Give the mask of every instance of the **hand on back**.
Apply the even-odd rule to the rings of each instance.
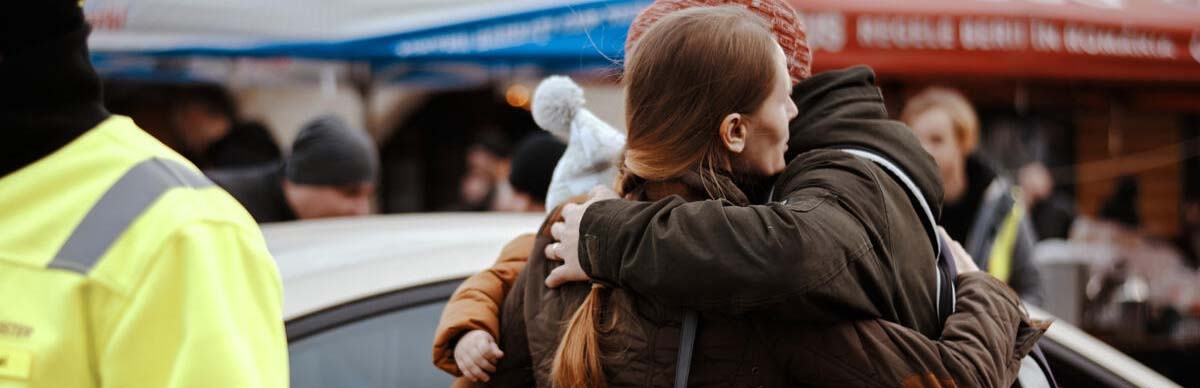
[[[620,198],[608,187],[598,186],[591,191],[588,201],[582,204],[568,204],[563,207],[562,213],[564,221],[553,224],[551,228],[551,234],[557,242],[548,244],[545,249],[546,259],[564,261],[563,265],[554,269],[544,282],[547,287],[556,288],[566,283],[578,281],[585,281],[590,280],[580,266],[578,253],[580,224],[587,208],[598,201]]]

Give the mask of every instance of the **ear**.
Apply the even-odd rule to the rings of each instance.
[[[728,150],[734,153],[741,153],[745,148],[747,133],[746,122],[746,118],[738,113],[733,113],[726,116],[722,121],[719,132],[722,142]]]

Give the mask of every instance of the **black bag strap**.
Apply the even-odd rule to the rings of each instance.
[[[690,372],[690,365],[694,348],[694,343],[698,327],[698,313],[693,310],[686,310],[681,329],[681,341],[677,357],[676,371],[675,376],[675,388],[686,388],[688,379]]]
[[[939,284],[939,295],[937,299],[939,318],[942,323],[946,322],[955,309],[955,294],[954,283],[958,273],[956,263],[953,257],[953,251],[949,246],[947,241],[939,235],[937,237],[938,242],[941,247],[937,260],[938,274],[940,280]]]

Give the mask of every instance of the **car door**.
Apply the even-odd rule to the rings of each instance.
[[[443,388],[450,385],[453,378],[433,365],[431,359],[432,340],[441,313],[449,297],[463,279],[455,279],[391,292],[347,303],[294,319],[286,323],[290,360],[291,386],[297,388],[334,387],[358,388],[431,387]]]

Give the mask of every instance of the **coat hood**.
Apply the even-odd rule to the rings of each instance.
[[[934,217],[940,219],[943,189],[936,163],[924,149],[910,129],[903,123],[889,119],[881,92],[875,85],[875,73],[864,65],[841,70],[822,72],[807,79],[793,88],[792,97],[798,108],[800,114],[790,122],[790,136],[786,158],[790,160],[801,153],[819,149],[857,149],[875,153],[887,158],[904,170],[922,192],[934,213]]]

